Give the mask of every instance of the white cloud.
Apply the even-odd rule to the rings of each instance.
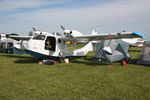
[[[40,6],[49,5],[57,4],[67,2],[63,0],[62,1],[54,0],[56,1],[52,0],[54,1],[39,0],[4,0],[0,2],[0,11],[9,11],[18,10],[26,8],[31,8]]]
[[[1,30],[8,32],[17,32],[24,33],[29,31],[32,27],[36,27],[45,31],[51,32],[56,31],[60,31],[59,26],[60,25],[64,25],[69,28],[76,29],[82,32],[89,33],[90,33],[91,29],[98,25],[100,25],[100,32],[118,32],[123,30],[132,31],[137,31],[142,32],[146,34],[150,31],[149,29],[150,23],[149,24],[150,18],[150,10],[149,12],[150,6],[149,8],[150,1],[148,0],[133,0],[119,1],[119,0],[116,2],[107,3],[104,5],[99,5],[91,7],[77,8],[52,8],[42,9],[35,11],[23,13],[19,13],[6,16],[4,17],[8,19],[13,19],[8,22],[4,23],[0,25]],[[33,3],[31,3],[36,1],[34,0],[30,0],[32,1],[28,6],[33,5],[31,6],[36,5],[36,6],[41,4],[39,0],[39,2]],[[15,8],[14,9],[20,8],[19,6]],[[23,4],[26,6],[27,8],[27,4]]]

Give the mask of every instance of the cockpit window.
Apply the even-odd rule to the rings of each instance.
[[[38,35],[36,36],[32,39],[39,40],[44,40],[46,36],[42,35]]]

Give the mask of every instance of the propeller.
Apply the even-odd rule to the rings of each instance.
[[[68,30],[66,29],[62,26],[59,27],[64,31],[65,38],[66,37],[72,38],[74,37],[70,34],[72,34],[72,30]]]
[[[62,30],[67,30],[62,26],[60,26]]]
[[[69,38],[73,38],[77,36],[82,36],[84,35],[80,32],[79,31],[66,29],[62,26],[59,27],[64,31],[64,36]]]
[[[32,28],[35,35],[42,34],[42,32],[41,31],[36,29],[37,28],[32,27],[34,28]]]
[[[32,27],[33,31],[36,31],[34,32],[39,31],[41,30],[37,30],[37,29],[33,27],[33,29]]]
[[[59,27],[64,31],[64,34],[70,34],[70,36],[73,32],[74,31],[66,29],[62,26]]]

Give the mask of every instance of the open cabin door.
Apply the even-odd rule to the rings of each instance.
[[[56,49],[56,38],[55,37],[47,36],[46,40],[45,41],[45,50],[50,50],[55,51]]]

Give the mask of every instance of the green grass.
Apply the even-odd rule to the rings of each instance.
[[[71,63],[65,64],[60,63],[55,65],[39,65],[35,59],[30,56],[26,55],[20,55],[0,54],[0,100],[150,100],[150,67],[141,65],[135,65],[134,63],[137,57],[136,51],[135,53],[136,48],[131,48],[130,53],[133,59],[128,65],[124,67],[119,63],[108,64],[106,63],[97,63],[91,62],[91,57],[92,53],[90,53],[86,59],[82,58],[71,59]]]

